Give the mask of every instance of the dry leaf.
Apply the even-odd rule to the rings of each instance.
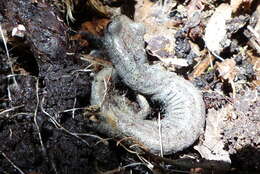
[[[258,52],[259,55],[260,51],[260,4],[258,4],[255,11],[252,15],[252,19],[253,19],[255,20],[256,24],[254,24],[251,22],[251,24],[247,26],[247,32],[249,32],[246,36],[249,40],[248,45],[253,48]],[[250,20],[252,21],[254,20],[252,20]]]
[[[260,29],[260,4],[259,4],[256,9],[256,10],[253,15],[255,15],[255,17],[257,20],[256,24],[254,28],[254,29],[256,32],[257,34],[258,32],[258,37],[259,39]]]
[[[105,19],[107,18],[104,18],[100,19],[94,19],[91,21],[87,21],[82,24],[81,27],[80,31],[82,32],[81,34],[77,34],[71,37],[70,40],[75,40],[79,41],[79,45],[82,47],[87,47],[89,45],[88,41],[84,39],[84,37],[82,33],[87,32],[94,35],[99,36],[103,35],[103,32],[105,28],[109,22],[111,20]]]
[[[205,30],[205,33],[204,40],[207,47],[210,51],[215,53],[218,54],[227,46],[229,41],[227,40],[226,31],[227,33],[226,25],[226,21],[230,19],[231,19],[231,9],[229,5],[224,3],[217,7],[216,10],[209,20]],[[226,43],[223,45],[224,41]]]
[[[145,18],[149,17],[152,10],[151,10],[154,5],[154,3],[148,0],[142,0],[138,1],[135,7],[136,11],[135,16],[136,20],[142,19],[140,21],[144,20]]]
[[[204,0],[191,0],[188,5],[187,7],[188,9],[188,15],[192,14],[196,11],[198,10],[201,11],[204,9]]]
[[[246,54],[248,55],[250,63],[253,65],[253,68],[255,72],[256,78],[252,81],[253,85],[254,83],[256,87],[259,86],[260,86],[260,57],[256,55],[254,55],[251,51],[247,51]]]
[[[189,76],[189,78],[190,80],[200,76],[202,74],[203,74],[208,67],[213,60],[214,62],[215,56],[209,55],[205,58],[196,66],[191,74],[191,76]]]
[[[232,83],[238,71],[236,65],[235,61],[232,59],[225,59],[223,62],[219,63],[217,61],[217,71],[219,72],[219,76],[223,78],[224,80],[228,80],[231,84]]]
[[[107,18],[103,18],[101,19],[93,19],[92,21],[88,21],[84,22],[81,26],[81,31],[85,31],[95,35],[100,35],[98,36],[102,35],[104,28],[106,27],[110,20],[106,19]]]
[[[30,73],[24,69],[24,68],[19,65],[15,64],[17,65],[13,65],[13,69],[16,74],[20,74],[26,76],[26,75],[30,75]]]
[[[217,110],[213,109],[209,109],[206,121],[205,138],[202,144],[195,146],[194,149],[195,149],[200,153],[202,157],[208,160],[212,160],[221,161],[225,162],[229,164],[231,163],[231,160],[229,154],[225,149],[224,151],[224,143],[222,139],[222,135],[221,135],[223,127],[225,117],[231,112],[232,112],[233,107],[231,105],[227,105],[227,106],[217,111]]]
[[[159,38],[166,38],[162,40],[162,41],[166,39],[168,43],[166,44],[170,47],[173,48],[175,45],[175,40],[173,36],[175,35],[176,31],[172,23],[172,21],[169,17],[169,14],[172,8],[175,7],[176,3],[175,1],[166,1],[162,4],[160,3],[163,3],[159,1],[155,3],[153,3],[148,0],[141,0],[137,2],[135,10],[135,17],[134,15],[135,21],[136,21],[144,24],[146,28],[146,32],[144,36],[144,40],[148,43],[148,45],[155,40]],[[172,49],[167,49],[168,54],[173,54],[173,51],[169,52],[169,50],[174,50]],[[163,45],[162,47],[157,49],[158,50],[162,50],[166,48]]]

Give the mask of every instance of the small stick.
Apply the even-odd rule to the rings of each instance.
[[[22,174],[26,174],[17,166],[8,158],[4,152],[0,151],[1,153],[7,161],[11,163],[12,166]]]
[[[20,106],[16,106],[5,110],[1,112],[0,111],[0,115],[1,115],[8,112],[18,109],[24,107],[24,105],[18,105]]]
[[[6,53],[9,63],[12,75],[13,74],[14,75],[14,71],[12,65],[12,61],[11,61],[8,49],[6,39],[5,41],[5,37],[1,26],[0,24],[0,31],[1,35],[4,45],[6,52]],[[15,77],[13,77],[14,82],[17,88],[18,85],[16,80]]]
[[[36,98],[37,102],[34,114],[34,121],[37,131],[41,146],[42,150],[43,153],[46,158],[47,156],[46,150],[45,148],[42,140],[42,136],[41,135],[39,126],[37,120],[37,113],[39,105],[39,92],[38,94],[39,90],[39,79],[37,79],[36,84]]]
[[[158,119],[159,131],[160,145],[160,156],[163,157],[163,150],[162,137],[161,124],[161,120],[160,113],[158,113]]]
[[[73,133],[66,129],[57,122],[55,118],[52,117],[49,113],[45,111],[43,107],[44,99],[43,97],[41,104],[41,106],[40,106],[43,113],[47,115],[55,126],[55,127],[64,131],[70,135],[74,136],[75,137],[83,142],[88,146],[90,146],[89,143],[82,138],[80,137],[75,133]]]

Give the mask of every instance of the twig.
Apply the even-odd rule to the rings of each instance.
[[[22,174],[26,174],[17,166],[8,158],[4,152],[0,151],[1,153],[7,161],[11,163],[12,166]]]
[[[158,120],[159,132],[160,146],[160,154],[162,158],[163,156],[163,150],[162,137],[161,125],[161,121],[160,112],[158,114]]]
[[[152,171],[154,167],[155,166],[146,159],[138,154],[137,153],[137,157],[145,164],[146,164],[147,167]]]
[[[8,49],[6,39],[5,41],[5,37],[1,26],[0,24],[0,31],[1,35],[4,45],[6,52],[6,53],[10,67],[12,75],[13,73],[14,75],[14,71],[12,65],[12,61],[11,61]],[[17,82],[14,76],[13,79],[13,80],[16,86],[17,88],[18,86]]]
[[[9,79],[11,78],[15,79],[16,76],[24,76],[28,77],[28,76],[36,79],[37,81],[37,77],[30,75],[16,74],[10,74],[6,76],[8,79],[8,84],[7,88],[8,96],[9,101],[12,101],[11,93],[9,83]],[[18,88],[18,85],[17,86]]]
[[[82,138],[80,137],[75,133],[73,133],[66,129],[61,125],[59,124],[55,118],[53,118],[48,112],[47,113],[43,107],[44,100],[44,96],[41,103],[41,106],[40,106],[43,113],[47,115],[55,126],[57,128],[62,130],[70,135],[74,136],[75,137],[83,142],[88,146],[89,146],[89,143]]]
[[[137,165],[142,165],[147,166],[145,164],[141,163],[131,163],[133,164],[129,164],[122,167],[117,167],[119,168],[114,169],[104,172],[99,171],[99,173],[104,174],[114,174],[126,169],[126,168],[130,167],[139,166]]]
[[[73,133],[79,136],[87,136],[92,137],[98,139],[103,142],[107,140],[103,138],[102,138],[99,136],[91,134],[85,133]]]
[[[86,107],[82,107],[80,108],[76,108],[68,109],[58,112],[58,114],[62,113],[71,112],[75,112],[77,110],[82,110],[86,109]]]
[[[33,118],[34,114],[34,113],[20,112],[21,113],[17,113],[15,114],[10,116],[9,119],[16,117],[19,115],[21,115],[32,116]]]
[[[81,55],[83,56],[79,58],[82,60],[84,60],[90,62],[94,64],[98,64],[103,66],[110,67],[112,66],[112,63],[109,61],[105,60],[101,58],[96,57],[89,55]]]
[[[74,18],[72,13],[74,9],[74,5],[72,0],[63,0],[62,2],[65,4],[66,8],[66,20],[68,24],[70,22],[68,21],[74,22],[75,20],[75,18]]]
[[[8,84],[7,89],[9,102],[11,103],[12,101],[11,93],[10,88],[9,81],[9,77],[8,79]]]
[[[211,51],[209,52],[221,61],[222,61],[223,63],[224,59],[218,55],[213,51]]]
[[[138,154],[138,152],[131,150],[128,148],[122,143],[121,144],[122,139],[116,143],[117,147],[119,145],[124,148],[127,152],[134,154]],[[130,137],[125,137],[128,138],[132,138]],[[124,139],[125,139],[125,138],[124,137]]]
[[[5,110],[1,112],[0,113],[1,116],[3,114],[14,110],[17,109],[24,107],[24,105],[18,105],[20,106],[16,106]]]
[[[229,171],[229,168],[224,166],[225,162],[221,163],[220,161],[208,160],[203,160],[199,161],[191,159],[179,159],[175,160],[163,157],[158,156],[154,154],[147,152],[146,152],[149,157],[154,160],[158,162],[159,161],[163,162],[166,164],[167,164],[182,168],[183,169],[188,169],[188,170],[192,168],[202,168],[206,171],[216,171],[216,173],[218,173],[217,171],[221,171],[222,173],[226,173],[224,172]]]
[[[139,165],[143,165],[147,166],[143,163],[131,163],[133,164],[129,164],[122,167],[121,168],[133,167]]]
[[[74,100],[73,109],[75,108],[77,100],[75,96]],[[73,110],[72,113],[72,117],[74,120],[75,116],[75,110]]]
[[[110,78],[111,78],[112,74],[113,73],[111,73],[108,79],[103,79],[105,88],[104,95],[100,104],[100,106],[102,106],[105,100],[105,98],[107,95],[108,89],[108,85],[107,85]]]
[[[91,72],[93,71],[89,68],[94,64],[91,64],[89,65],[83,69],[79,69],[79,70],[72,71],[71,75],[72,75],[78,72]]]
[[[41,146],[42,150],[43,153],[46,158],[47,155],[46,150],[43,143],[42,138],[40,131],[39,124],[38,126],[37,119],[37,114],[40,100],[39,102],[39,92],[38,94],[39,90],[39,79],[37,79],[36,84],[36,98],[37,102],[34,114],[34,121],[37,131]]]

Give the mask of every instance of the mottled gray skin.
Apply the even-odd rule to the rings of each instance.
[[[144,41],[143,37],[145,32],[144,26],[134,22],[125,16],[117,16],[108,27],[104,37],[104,46],[118,74],[126,85],[138,93],[148,97],[153,101],[161,103],[165,113],[164,117],[161,121],[161,130],[162,134],[161,141],[163,148],[163,154],[170,154],[182,150],[190,146],[196,141],[203,131],[205,120],[205,107],[200,92],[188,81],[178,76],[174,72],[169,72],[157,65],[148,65],[147,58],[144,48]],[[125,98],[115,95],[113,101],[104,102],[101,110],[105,113],[103,118],[103,122],[97,126],[98,131],[117,137],[131,136],[153,153],[159,153],[161,148],[160,142],[158,125],[157,121],[145,120],[143,114],[139,114],[129,109],[130,105],[124,106]],[[102,98],[97,96],[104,93],[100,92],[105,87],[97,87],[103,82],[96,80],[92,88],[92,104],[101,104]],[[140,103],[146,103],[139,100],[139,104],[143,105]],[[98,77],[102,80],[103,76]],[[142,109],[147,111],[148,114],[148,109]],[[115,102],[117,105],[115,108]]]

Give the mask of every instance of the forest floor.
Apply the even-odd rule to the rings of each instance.
[[[140,0],[136,1],[110,0],[66,0],[62,1],[48,0],[11,0],[0,2],[0,173],[7,174],[70,174],[96,173],[100,174],[133,173],[143,174],[152,173],[156,174],[169,173],[247,173],[260,171],[260,17],[260,3],[256,0],[190,0],[176,1]],[[86,40],[86,34],[102,38],[104,30],[115,15],[125,15],[144,25],[146,29],[145,39],[147,56],[151,64],[160,64],[170,71],[174,71],[180,76],[192,82],[202,93],[206,108],[206,121],[204,133],[194,145],[185,151],[163,157],[145,153],[134,152],[125,147],[117,140],[97,132],[89,126],[89,120],[83,114],[90,105],[91,85],[96,72],[100,71],[105,66],[113,65],[105,54],[99,54],[97,45]],[[124,91],[132,89],[119,89]]]

